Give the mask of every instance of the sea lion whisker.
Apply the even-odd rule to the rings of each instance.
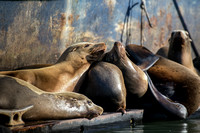
[[[130,55],[125,48],[126,55],[130,56]]]

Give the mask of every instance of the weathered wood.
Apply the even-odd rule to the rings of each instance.
[[[31,123],[27,122],[24,126],[19,126],[11,127],[9,128],[11,132],[21,132],[19,133],[26,132],[50,132],[67,131],[72,130],[79,131],[83,131],[85,126],[86,128],[87,126],[87,130],[90,130],[89,126],[90,127],[92,127],[92,131],[93,130],[100,125],[105,125],[115,123],[126,122],[132,124],[130,123],[138,122],[142,121],[143,115],[143,110],[130,110],[123,114],[122,116],[122,114],[118,112],[114,113],[105,113],[102,115],[93,119],[89,120],[85,118],[74,119],[64,120],[46,121],[34,123],[33,122]],[[6,127],[1,128],[0,126],[0,130],[2,130],[3,131],[8,129],[7,127],[5,128]]]
[[[22,115],[26,112],[32,108],[33,108],[33,105],[30,105],[30,106],[20,109],[15,109],[11,110],[5,109],[0,109],[0,115],[5,115],[9,117],[9,120],[7,124],[6,122],[6,125],[11,126],[21,125],[25,123],[24,122],[22,119]]]

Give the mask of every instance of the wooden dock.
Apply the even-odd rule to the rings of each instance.
[[[130,125],[138,122],[141,122],[143,117],[143,110],[139,110],[133,109],[135,110],[129,110],[124,114],[122,116],[122,114],[118,112],[113,113],[102,113],[104,114],[100,116],[92,119],[90,120],[83,118],[74,119],[62,120],[46,121],[26,123],[25,125],[21,126],[10,127],[0,126],[0,132],[2,133],[6,132],[5,133],[11,132],[15,133],[37,132],[37,133],[42,132],[81,132],[86,130],[89,131],[91,130],[95,132],[95,130],[100,130],[102,127],[102,125],[110,126],[108,125],[116,123],[120,125],[125,123]]]

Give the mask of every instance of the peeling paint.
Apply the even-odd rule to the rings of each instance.
[[[54,63],[65,49],[71,44],[84,41],[99,42],[103,42],[107,43],[108,49],[112,47],[114,41],[120,41],[123,29],[124,30],[123,41],[124,44],[128,38],[130,43],[140,44],[140,0],[126,0],[122,1],[118,0],[105,0],[101,1],[81,0],[67,0],[45,1],[36,1],[0,1],[0,70],[6,70],[33,64],[50,63]],[[168,46],[168,41],[171,31],[177,29],[183,29],[173,4],[171,1],[157,0],[159,1],[146,1],[147,9],[149,13],[153,28],[150,28],[145,17],[144,18],[144,36],[146,40],[143,44],[155,53],[161,46]],[[200,34],[199,17],[200,19],[200,1],[198,0],[189,1],[185,0],[177,0],[182,14],[194,40],[194,41],[197,46],[198,51],[200,51],[200,47],[196,44],[200,44],[199,38]],[[127,8],[138,2],[139,3],[130,10],[129,14],[127,14]],[[124,21],[127,16],[129,21]]]

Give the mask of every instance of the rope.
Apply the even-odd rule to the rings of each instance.
[[[129,2],[126,13],[124,20],[124,23],[121,36],[120,41],[123,42],[123,34],[124,36],[125,27],[126,25],[126,40],[125,44],[126,46],[129,42],[130,38],[132,34],[131,33],[131,25],[132,27],[131,23],[132,13],[131,11],[133,8],[134,7],[138,4],[140,4],[138,2],[134,4],[133,5],[133,0],[129,0]]]
[[[179,17],[181,22],[184,29],[185,30],[189,33],[189,37],[190,37],[192,41],[191,44],[193,50],[196,57],[199,57],[199,54],[196,48],[193,40],[188,29],[183,17],[181,13],[177,3],[176,0],[173,0],[173,2],[177,11]]]

